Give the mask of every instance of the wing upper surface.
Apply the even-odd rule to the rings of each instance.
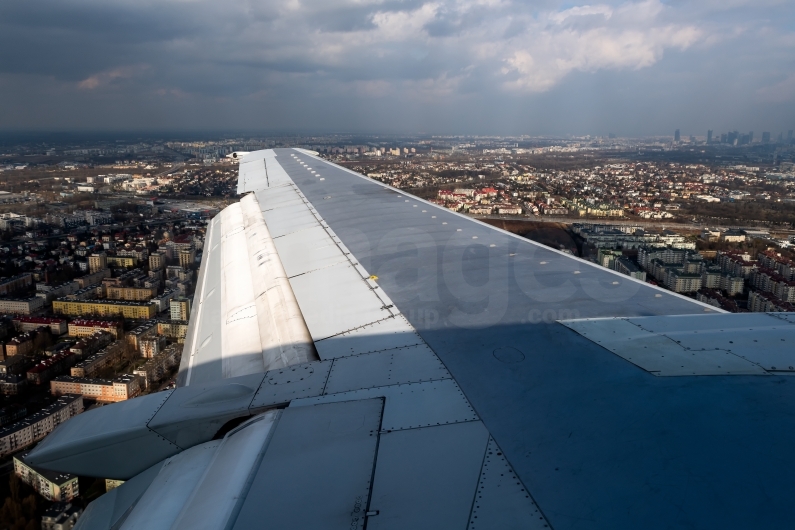
[[[795,392],[787,377],[740,368],[731,373],[761,373],[765,376],[729,375],[657,377],[626,356],[627,348],[589,337],[592,329],[612,331],[597,319],[658,327],[634,334],[641,348],[682,334],[666,315],[685,315],[678,322],[711,322],[731,315],[501,231],[328,163],[308,151],[284,149],[250,153],[241,162],[239,190],[252,192],[234,210],[222,212],[209,228],[197,295],[201,308],[191,320],[190,358],[181,370],[181,387],[150,412],[138,411],[140,433],[152,432],[177,447],[174,464],[212,469],[200,454],[222,450],[211,437],[222,423],[276,408],[299,419],[286,428],[279,419],[259,447],[260,462],[277,462],[282,468],[269,477],[267,466],[257,463],[239,489],[242,504],[228,512],[227,524],[269,518],[286,523],[278,503],[264,502],[282,488],[316,498],[328,491],[328,501],[306,509],[340,525],[392,528],[607,528],[780,525],[791,517],[786,499],[794,493],[789,466],[751,449],[774,441],[776,455],[795,442],[791,402]],[[324,440],[333,447],[308,470],[295,463],[316,450],[301,441],[316,438],[320,423],[341,432]],[[359,458],[344,481],[331,460],[341,458],[365,436],[375,440],[372,456]],[[146,513],[157,497],[145,494],[130,504],[129,513]],[[369,472],[366,491],[344,501],[343,491]],[[184,510],[204,494],[199,480],[175,509]],[[239,480],[240,469],[227,477],[216,466],[213,483]],[[222,438],[227,445],[251,427],[245,425]],[[781,340],[792,340],[790,321],[782,320]],[[373,407],[379,413],[349,413],[351,406]],[[286,437],[283,445],[270,445],[270,437]],[[81,418],[90,439],[90,415]],[[277,447],[302,447],[288,454]],[[131,517],[121,528],[137,527]]]

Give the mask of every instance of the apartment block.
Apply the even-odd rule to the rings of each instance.
[[[29,273],[24,273],[14,276],[0,279],[0,296],[8,296],[17,291],[26,289],[33,285],[33,275]]]
[[[156,306],[151,303],[146,303],[123,301],[99,300],[77,300],[79,301],[61,299],[53,302],[53,312],[69,316],[86,316],[90,315],[103,316],[121,316],[132,319],[149,319],[154,317],[156,313]]]
[[[22,481],[31,486],[41,495],[46,499],[51,501],[69,502],[79,495],[78,476],[70,474],[46,470],[39,468],[35,468],[25,463],[24,458],[28,453],[13,457],[14,472]]]
[[[56,396],[67,394],[80,394],[86,398],[102,402],[115,402],[122,401],[136,397],[141,391],[139,376],[130,374],[117,377],[112,380],[67,376],[59,376],[50,382],[51,393]]]
[[[28,417],[0,430],[0,456],[4,456],[24,448],[40,440],[55,429],[59,424],[76,415],[82,413],[84,409],[83,396],[76,393],[65,393],[59,397],[55,403]]]
[[[0,313],[23,315],[31,315],[45,308],[46,304],[46,300],[43,298],[34,296],[34,297],[24,299],[0,298]]]
[[[72,366],[69,374],[74,377],[94,377],[102,370],[112,367],[124,354],[126,346],[124,342],[120,341],[112,342],[107,348],[98,351]]]
[[[154,297],[157,293],[156,289],[150,288],[128,287],[107,287],[106,292],[107,299],[116,300],[139,301],[147,301]]]
[[[66,319],[26,316],[20,316],[13,319],[13,324],[18,331],[24,332],[31,331],[43,326],[49,327],[52,334],[55,335],[61,335],[69,331]]]
[[[79,337],[87,337],[99,331],[104,331],[110,333],[116,339],[122,338],[123,330],[122,322],[116,321],[76,319],[68,323],[68,332],[70,336]]]

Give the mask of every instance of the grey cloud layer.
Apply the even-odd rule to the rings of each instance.
[[[466,132],[600,132],[581,129],[608,125],[627,134],[653,133],[673,119],[685,126],[706,105],[712,109],[703,126],[718,127],[745,120],[757,120],[759,127],[786,127],[785,121],[795,119],[795,34],[792,29],[795,13],[791,2],[733,0],[693,2],[652,0],[574,5],[555,1],[467,0],[410,1],[324,0],[275,2],[194,0],[186,1],[11,0],[0,4],[0,96],[16,104],[0,110],[0,128],[97,128],[183,127],[295,128],[415,130],[466,128]],[[732,106],[713,108],[726,93],[733,95]]]

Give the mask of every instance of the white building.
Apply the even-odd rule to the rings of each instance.
[[[26,464],[23,460],[27,453],[13,457],[14,472],[22,481],[31,486],[41,495],[46,499],[52,501],[70,501],[79,495],[78,477],[67,473],[54,472],[42,469],[34,468]]]

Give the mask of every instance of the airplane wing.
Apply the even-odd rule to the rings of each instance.
[[[241,159],[238,191],[246,196],[210,221],[177,388],[85,412],[60,426],[26,457],[32,465],[82,475],[128,480],[92,503],[79,522],[78,529],[191,528],[467,529],[741,527],[784,527],[792,523],[795,466],[786,455],[795,444],[795,367],[795,317],[791,314],[730,314],[496,229],[343,168],[302,149],[277,149],[246,153]]]

